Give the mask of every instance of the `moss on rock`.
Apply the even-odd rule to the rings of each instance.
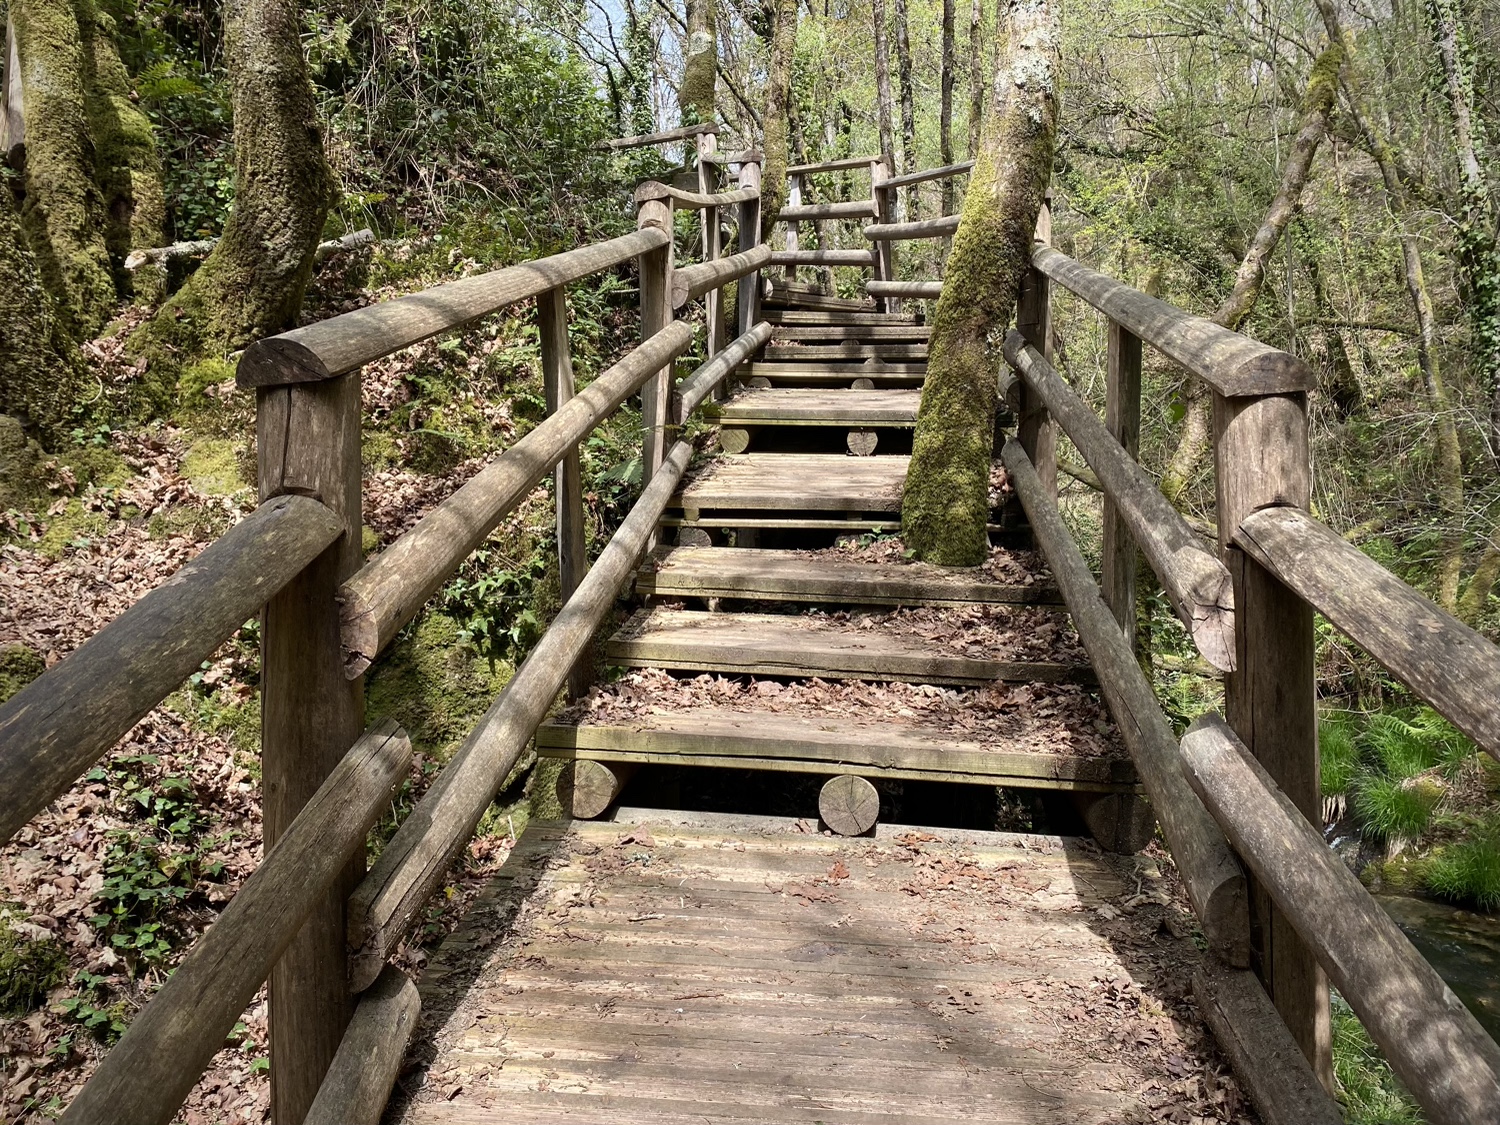
[[[0,414],[0,511],[27,509],[46,494],[41,482],[41,467],[44,456],[41,446],[27,435],[19,420],[8,415]]]
[[[45,671],[45,663],[42,656],[24,644],[18,642],[0,648],[0,703],[4,703]]]
[[[0,914],[0,1016],[13,1019],[25,1016],[45,1002],[49,992],[63,982],[68,966],[66,949],[60,941],[50,938],[37,940],[24,937],[14,929],[9,919]]]
[[[184,457],[182,470],[195,490],[206,495],[229,496],[251,487],[252,482],[246,480],[241,470],[239,443],[228,438],[200,438],[189,449]]]

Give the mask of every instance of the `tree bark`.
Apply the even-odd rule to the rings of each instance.
[[[940,154],[939,164],[946,167],[954,163],[952,140],[952,118],[956,63],[955,32],[955,0],[942,0],[941,31],[942,40],[941,53],[939,142]],[[955,177],[947,177],[941,183],[941,214],[948,215],[953,212],[955,199]]]
[[[1030,264],[1032,239],[1051,170],[1057,125],[1060,49],[1057,16],[1049,0],[1009,0],[1006,19],[996,21],[1006,33],[997,89],[951,251],[929,342],[928,372],[922,395],[902,509],[904,541],[918,556],[943,565],[979,565],[988,555],[989,486],[997,397],[996,360],[987,343],[1007,325]]]
[[[969,56],[968,60],[970,95],[967,154],[968,160],[976,159],[980,144],[986,82],[983,65],[983,0],[972,0],[969,36]]]
[[[324,154],[313,93],[300,43],[301,17],[296,0],[231,0],[226,9],[226,47],[234,117],[235,205],[221,239],[204,264],[131,341],[132,346],[167,364],[198,354],[233,351],[258,338],[295,325],[328,212],[337,199],[338,187]]]
[[[1238,268],[1231,291],[1210,319],[1229,329],[1237,329],[1255,305],[1263,286],[1266,264],[1299,204],[1310,175],[1312,164],[1326,131],[1337,93],[1338,75],[1344,55],[1337,43],[1324,51],[1314,63],[1303,98],[1301,123],[1284,166],[1280,185]],[[1189,385],[1184,427],[1177,446],[1162,474],[1161,491],[1176,504],[1200,470],[1209,448],[1211,394],[1203,384],[1195,380]]]
[[[105,202],[96,181],[95,151],[90,135],[86,78],[86,46],[73,5],[41,0],[12,0],[11,13],[17,38],[26,129],[25,195],[20,218],[45,285],[54,298],[69,330],[77,336],[93,335],[105,324],[113,309],[116,296],[106,238]]]
[[[715,117],[717,64],[717,43],[716,0],[686,0],[686,35],[684,72],[679,91],[679,103],[684,124],[712,121]]]
[[[764,122],[765,156],[762,178],[762,229],[768,231],[785,202],[788,159],[788,120],[787,107],[790,89],[792,63],[795,50],[799,0],[777,0],[768,68]]]
[[[901,172],[906,173],[917,170],[913,76],[908,26],[909,20],[906,0],[895,0],[896,41],[902,136],[903,160]],[[905,218],[915,221],[920,215],[919,185],[912,184],[905,189],[906,203]]]
[[[888,168],[895,169],[894,154],[895,150],[893,116],[894,100],[892,94],[889,63],[888,22],[886,0],[872,0],[874,35],[877,122],[880,153]]]

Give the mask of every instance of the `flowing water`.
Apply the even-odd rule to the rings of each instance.
[[[1447,982],[1454,992],[1471,1010],[1493,1038],[1500,1042],[1500,917],[1468,911],[1446,904],[1412,896],[1380,894],[1376,899],[1417,948]]]

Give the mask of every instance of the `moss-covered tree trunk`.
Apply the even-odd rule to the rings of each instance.
[[[90,336],[102,327],[113,311],[116,295],[106,237],[105,201],[97,185],[96,160],[87,107],[86,46],[73,5],[52,0],[11,0],[10,9],[17,40],[25,121],[25,195],[20,218],[47,290],[53,295],[71,333]]]
[[[160,246],[164,239],[165,207],[161,163],[151,122],[131,98],[132,83],[119,55],[114,20],[102,12],[93,0],[77,0],[76,10],[84,44],[88,119],[97,157],[97,181],[103,197],[107,219],[106,244],[114,261],[122,261],[131,250]],[[155,270],[142,270],[127,280],[137,298],[154,301],[162,295],[161,274]]]
[[[715,120],[717,64],[717,30],[715,0],[686,0],[686,37],[684,70],[679,92],[679,102],[685,124]]]
[[[233,208],[224,232],[210,256],[188,282],[132,340],[132,345],[159,362],[236,349],[255,339],[293,326],[300,310],[327,214],[337,198],[337,185],[323,150],[315,102],[300,42],[301,20],[295,0],[231,0],[226,9],[227,57],[234,119],[235,185]]]
[[[762,228],[767,230],[785,203],[788,160],[788,119],[787,106],[790,93],[792,62],[795,51],[798,11],[798,0],[777,0],[768,68],[764,122],[765,158],[762,183]]]
[[[50,443],[60,436],[82,395],[79,356],[50,293],[44,287],[40,270],[23,232],[8,177],[0,176],[0,375],[0,414],[17,416]]]
[[[1011,0],[997,24],[1004,39],[994,98],[954,239],[932,328],[928,364],[903,502],[902,521],[906,545],[920,557],[945,565],[978,566],[988,555],[989,484],[997,397],[997,358],[990,345],[1009,323],[1029,264],[1035,226],[1050,176],[1057,124],[1060,58],[1057,16],[1049,0]]]

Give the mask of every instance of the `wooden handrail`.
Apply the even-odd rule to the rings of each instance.
[[[460,327],[504,307],[625,262],[671,241],[669,232],[647,228],[600,243],[451,282],[343,314],[252,343],[241,356],[235,376],[240,387],[255,387],[313,382],[333,378],[437,334]]]
[[[871,241],[884,242],[946,236],[954,234],[958,229],[960,217],[956,215],[902,223],[880,223],[868,225],[862,229],[864,236]]]
[[[938,179],[950,178],[971,171],[975,163],[971,160],[945,166],[912,172],[894,177],[887,181],[885,187],[896,188],[914,185]]]
[[[729,374],[769,340],[772,334],[770,323],[762,321],[733,341],[715,356],[700,366],[688,377],[680,382],[673,391],[670,415],[676,425],[681,426],[697,408]]]
[[[1315,371],[1296,357],[1166,303],[1085,266],[1048,246],[1037,246],[1033,254],[1033,264],[1042,273],[1165,354],[1222,395],[1232,397],[1280,394],[1311,390],[1318,384]]]
[[[864,286],[867,293],[873,297],[888,297],[924,299],[936,300],[941,297],[943,285],[942,281],[890,281],[868,280]]]
[[[675,207],[687,210],[697,210],[737,204],[759,198],[759,189],[743,188],[721,193],[708,193],[694,192],[665,185],[667,196],[671,198]]]
[[[1100,686],[1149,797],[1211,949],[1228,964],[1244,967],[1249,964],[1249,927],[1247,891],[1243,875],[1222,831],[1182,777],[1177,741],[1155,695],[1108,607],[1103,602],[1095,580],[1025,451],[1017,440],[1009,439],[1002,450],[1003,462],[1097,675]]]
[[[853,250],[819,249],[815,250],[778,251],[772,253],[771,265],[796,266],[806,265],[817,266],[844,266],[873,267],[879,261],[876,252],[872,250]]]
[[[1249,515],[1234,532],[1232,541],[1336,625],[1394,675],[1493,756],[1500,757],[1500,648],[1399,579],[1301,508],[1280,506],[1263,508]]]
[[[598,144],[600,149],[611,151],[618,151],[678,141],[706,133],[715,133],[720,128],[717,124],[706,122],[654,133],[606,140]]]
[[[787,170],[788,175],[808,175],[828,172],[859,169],[868,169],[872,163],[880,159],[878,156],[852,156],[821,162],[789,166]]]
[[[433,509],[399,539],[344,583],[340,590],[345,675],[351,679],[361,675],[397,633],[503,519],[582,438],[657,371],[688,349],[694,330],[687,322],[673,322],[609,369]]]
[[[1141,466],[1129,456],[1094,414],[1035,348],[1027,344],[1018,331],[1011,330],[1004,343],[1004,356],[1038,395],[1092,467],[1163,586],[1174,609],[1206,660],[1221,671],[1234,671],[1235,664],[1233,584],[1228,569],[1203,544]]]
[[[763,244],[730,256],[672,270],[671,279],[671,298],[673,310],[679,309],[691,301],[759,269],[770,262],[772,252],[769,245]]]
[[[486,808],[526,747],[574,665],[605,618],[645,550],[693,454],[691,444],[677,441],[613,538],[527,658],[397,832],[348,903],[349,981],[356,992],[368,987],[425,902],[435,893],[454,857],[472,835]]]
[[[1213,813],[1262,886],[1301,935],[1433,1125],[1455,1125],[1492,1120],[1500,1103],[1500,1048],[1443,981],[1218,715],[1207,715],[1193,725],[1181,741],[1186,778]]]
[[[343,533],[342,521],[315,499],[289,495],[269,500],[50,670],[26,686],[0,708],[0,840],[8,839],[40,810],[70,787],[85,770],[178,686],[236,630]]]
[[[388,808],[412,761],[410,741],[395,721],[386,720],[357,741],[254,872],[108,1054],[62,1118],[71,1125],[127,1122],[131,1125],[167,1125],[309,914],[323,899],[352,856],[364,848],[369,830]]]
[[[796,222],[823,219],[848,219],[877,217],[877,211],[874,202],[867,200],[848,201],[788,206],[784,206],[775,218],[779,222]]]

